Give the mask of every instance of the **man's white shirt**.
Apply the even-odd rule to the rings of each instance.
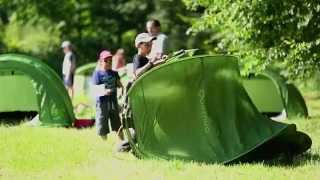
[[[166,53],[167,43],[167,38],[168,38],[165,34],[161,33],[157,35],[157,39],[153,41],[151,51],[148,56],[149,59],[151,59],[160,55],[162,55]]]

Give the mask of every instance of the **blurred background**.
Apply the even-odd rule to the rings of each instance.
[[[74,45],[78,61],[77,66],[96,61],[98,52],[102,49],[110,49],[113,53],[119,48],[125,48],[127,61],[131,62],[136,50],[133,44],[135,36],[139,33],[145,31],[145,24],[148,19],[154,18],[160,20],[163,32],[169,36],[169,51],[196,48],[200,49],[200,53],[208,53],[231,54],[240,57],[240,62],[242,73],[247,73],[253,70],[257,72],[271,66],[281,69],[281,73],[291,80],[319,79],[320,23],[320,2],[316,1],[296,0],[284,0],[277,2],[271,0],[249,1],[203,0],[150,0],[146,1],[138,0],[61,0],[51,1],[47,0],[0,0],[0,53],[22,53],[34,56],[42,59],[60,74],[63,55],[60,45],[63,40],[70,40]]]

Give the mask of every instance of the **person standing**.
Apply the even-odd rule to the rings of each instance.
[[[71,45],[70,41],[64,41],[61,45],[61,46],[63,49],[64,54],[65,54],[63,62],[62,69],[63,81],[66,88],[70,97],[73,98],[74,92],[73,86],[74,78],[74,74],[76,67],[76,58]]]
[[[118,72],[112,70],[112,55],[108,50],[104,50],[99,54],[98,67],[94,72],[92,76],[92,81],[95,89],[99,89],[96,94],[96,122],[97,132],[99,136],[103,139],[107,139],[107,136],[110,132],[108,122],[110,118],[111,129],[114,131],[118,131],[121,125],[119,114],[118,102],[117,97],[117,88],[123,88],[122,83],[121,85],[120,78]]]
[[[116,71],[118,71],[120,69],[124,68],[126,64],[125,54],[124,49],[121,48],[117,50],[112,59],[112,69]]]
[[[153,19],[146,22],[146,29],[149,35],[156,38],[152,43],[151,52],[148,54],[148,58],[151,59],[155,58],[157,59],[161,59],[164,54],[165,56],[167,52],[168,38],[165,34],[161,32],[161,25],[159,21],[160,20]]]

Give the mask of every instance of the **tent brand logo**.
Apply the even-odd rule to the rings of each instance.
[[[200,104],[200,119],[204,120],[203,121],[204,130],[205,134],[209,134],[210,130],[209,123],[208,116],[206,112],[205,99],[205,92],[203,88],[202,87],[199,91],[198,96],[199,96]]]

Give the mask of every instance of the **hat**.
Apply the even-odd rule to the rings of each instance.
[[[147,33],[141,33],[139,34],[138,34],[135,40],[135,45],[137,48],[139,44],[145,42],[149,42],[156,39],[156,37],[153,37],[151,36]]]
[[[63,41],[61,45],[62,48],[69,47],[71,46],[71,42],[69,41]]]
[[[109,57],[112,57],[113,56],[110,51],[104,50],[102,51],[101,51],[99,56],[99,60],[103,60]]]

